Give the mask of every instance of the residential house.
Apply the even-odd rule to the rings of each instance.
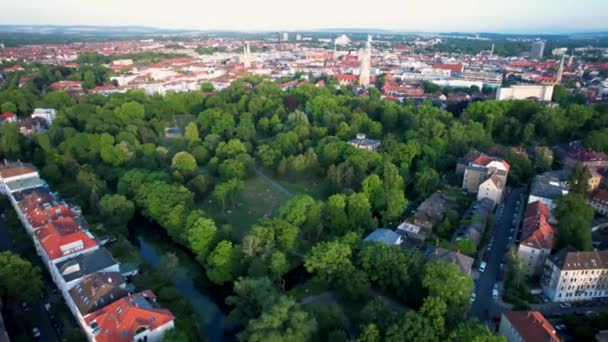
[[[173,328],[175,318],[169,310],[160,308],[156,302],[156,296],[151,291],[147,290],[136,294],[131,294],[116,301],[87,316],[85,320],[87,327],[86,332],[89,338],[97,342],[120,342],[143,341],[152,342],[161,341],[165,332]]]
[[[477,199],[489,198],[493,201],[495,205],[502,201],[503,192],[506,185],[508,174],[510,167],[507,162],[494,157],[491,157],[481,153],[476,159],[471,162],[465,167],[462,188],[467,190],[470,193],[474,193],[478,194]]]
[[[589,169],[590,177],[588,181],[588,189],[589,191],[593,191],[597,189],[600,185],[602,181],[602,174],[596,169]]]
[[[56,117],[57,113],[56,109],[50,108],[36,108],[33,113],[32,112],[31,118],[39,118],[43,119],[46,123],[48,128],[49,127],[50,127]]]
[[[580,252],[576,251],[571,248],[564,248],[557,253],[549,257],[546,262],[541,283],[545,294],[552,302],[581,301],[604,297],[608,297],[608,251],[594,251]]]
[[[367,139],[365,134],[359,133],[356,136],[356,138],[349,141],[349,144],[357,148],[362,149],[363,149],[374,152],[378,150],[381,144],[380,140]]]
[[[565,167],[569,169],[574,169],[578,164],[585,166],[589,169],[608,168],[608,155],[600,152],[591,151],[585,147],[582,141],[578,140],[569,143],[556,146],[553,149],[558,160]]]
[[[591,193],[589,197],[586,201],[594,210],[596,212],[604,216],[608,215],[608,191],[603,189],[597,189]]]
[[[404,221],[398,227],[396,232],[402,236],[406,242],[410,245],[418,246],[422,245],[424,241],[430,237],[432,230],[430,229],[425,229],[420,226]]]
[[[556,199],[569,193],[569,188],[567,182],[563,180],[563,177],[559,177],[552,173],[546,173],[535,176],[532,182],[528,199],[528,203],[532,203],[538,201],[542,201],[550,211],[553,211]]]
[[[54,281],[60,290],[66,293],[76,285],[81,282],[83,277],[98,272],[119,272],[119,265],[109,252],[104,248],[100,248],[90,252],[77,256],[56,264],[55,267],[51,267],[51,275]]]
[[[42,226],[35,232],[36,238],[34,240],[37,251],[44,261],[47,266],[51,267],[50,264],[56,264],[72,257],[90,252],[99,248],[99,245],[91,233],[84,229],[79,223],[69,217],[50,222]]]
[[[531,276],[537,276],[541,275],[547,258],[552,250],[555,234],[554,228],[548,222],[550,214],[549,209],[542,201],[536,201],[527,205],[524,215],[522,229],[521,240],[518,249],[518,256],[522,262],[526,275]]]
[[[561,342],[560,338],[556,334],[556,330],[539,311],[507,311],[502,314],[498,334],[507,338],[507,342]]]
[[[97,272],[83,277],[81,284],[77,285],[69,291],[69,296],[66,296],[66,303],[83,328],[86,330],[87,325],[84,320],[85,317],[101,309],[119,299],[127,296],[129,292],[126,288],[126,280],[119,272]]]
[[[7,112],[0,114],[0,125],[2,125],[6,123],[10,123],[17,122],[17,117],[15,113]]]
[[[449,263],[455,264],[460,270],[464,275],[470,276],[472,273],[472,268],[474,261],[474,259],[457,251],[456,252],[437,247],[429,247],[426,252],[426,257],[432,260],[443,260]]]
[[[18,162],[9,162],[5,160],[3,164],[0,164],[0,193],[7,194],[22,190],[40,186],[44,184],[35,168],[29,164]]]
[[[401,236],[395,232],[389,229],[383,228],[378,228],[364,239],[364,241],[371,242],[379,242],[384,243],[390,245],[400,245],[403,241]]]
[[[417,226],[421,227],[421,235],[430,236],[434,227],[442,222],[449,210],[455,209],[459,206],[455,199],[445,194],[438,191],[433,194],[419,205],[414,215],[413,224]]]
[[[21,134],[27,137],[29,137],[34,134],[44,132],[48,127],[46,120],[40,117],[36,117],[34,118],[28,118],[23,120],[19,122],[19,129]]]

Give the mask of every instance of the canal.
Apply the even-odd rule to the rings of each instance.
[[[191,305],[193,310],[198,316],[202,334],[206,336],[209,342],[219,342],[231,340],[235,326],[227,322],[225,313],[228,309],[223,302],[223,297],[227,294],[225,290],[209,283],[202,268],[185,248],[173,242],[159,225],[149,221],[137,213],[129,225],[129,233],[131,242],[138,248],[139,253],[146,262],[156,269],[160,267],[163,258],[172,253],[177,259],[177,266],[171,277],[175,286],[180,293]],[[217,294],[214,296],[208,295],[211,293]]]

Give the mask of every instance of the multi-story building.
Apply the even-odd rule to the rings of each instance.
[[[34,118],[38,117],[44,119],[47,124],[47,126],[51,126],[56,116],[57,112],[55,109],[49,108],[36,108],[32,114],[30,118]]]
[[[7,194],[36,186],[40,186],[45,184],[40,178],[38,173],[33,166],[19,162],[10,163],[5,160],[4,164],[0,165],[0,193]]]
[[[553,247],[553,242],[555,234],[553,227],[548,222],[550,214],[548,207],[541,201],[537,201],[528,204],[524,216],[521,239],[518,249],[518,256],[522,262],[526,275],[531,276],[541,275],[547,258]]]
[[[349,141],[349,144],[355,147],[360,149],[364,149],[370,151],[377,151],[379,148],[381,144],[382,143],[378,140],[371,139],[367,139],[365,134],[361,133],[356,134],[356,138]]]
[[[556,330],[545,318],[539,311],[507,311],[502,314],[499,329],[499,335],[505,336],[508,342],[560,342],[560,338],[556,334]]]
[[[506,185],[508,173],[510,168],[509,164],[505,161],[485,155],[481,154],[474,160],[465,167],[462,188],[467,190],[470,193],[477,193],[477,201],[487,198],[492,200],[495,205],[501,202],[504,189]]]
[[[514,85],[507,88],[502,87],[498,89],[496,96],[496,100],[502,101],[505,100],[523,100],[532,98],[547,102],[551,102],[552,98],[554,87],[553,85]]]
[[[531,48],[530,55],[532,59],[536,59],[538,60],[542,59],[544,55],[545,43],[544,41],[536,41],[532,44]]]
[[[568,194],[569,190],[567,183],[561,179],[550,174],[542,174],[534,177],[531,186],[530,195],[529,193],[528,203],[532,203],[538,201],[542,201],[547,207],[551,211],[555,208],[555,200],[564,195]]]
[[[82,281],[83,277],[98,272],[120,272],[119,265],[107,249],[100,248],[84,254],[82,254],[51,266],[50,271],[52,278],[59,288],[66,294],[71,289]]]
[[[565,248],[554,255],[549,257],[546,262],[541,283],[545,294],[550,300],[556,302],[588,300],[603,297],[608,297],[608,251],[597,251],[579,252]]]
[[[76,256],[90,252],[99,248],[99,246],[92,234],[83,228],[80,223],[69,217],[50,222],[42,226],[35,232],[36,236],[34,240],[37,251],[44,261],[47,266],[51,267],[49,263],[56,264]]]
[[[608,215],[608,191],[602,189],[594,190],[586,201],[594,210],[596,212],[603,215]]]

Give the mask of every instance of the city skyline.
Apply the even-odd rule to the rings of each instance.
[[[443,31],[517,33],[564,33],[608,30],[604,13],[608,12],[608,2],[598,0],[564,1],[557,6],[548,0],[541,0],[531,3],[521,0],[515,0],[506,5],[497,1],[468,0],[459,2],[437,1],[430,3],[409,4],[393,0],[384,1],[370,11],[361,11],[361,4],[340,0],[329,3],[318,0],[309,0],[305,6],[284,8],[284,3],[277,0],[262,0],[254,2],[238,1],[227,3],[215,3],[211,6],[188,0],[174,0],[170,6],[134,0],[127,3],[116,0],[107,0],[102,8],[99,4],[69,0],[59,0],[52,3],[39,0],[25,2],[8,2],[2,5],[3,10],[0,14],[0,23],[7,25],[86,25],[113,26],[140,26],[175,29],[250,31],[288,31],[357,28],[412,32],[439,32]]]

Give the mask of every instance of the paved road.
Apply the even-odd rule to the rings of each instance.
[[[510,242],[514,243],[517,229],[510,230],[513,226],[513,217],[516,207],[520,206],[519,217],[521,214],[521,208],[523,205],[523,197],[525,194],[525,188],[518,188],[512,190],[507,196],[504,201],[504,210],[501,217],[496,217],[495,228],[493,232],[493,247],[488,253],[486,270],[482,273],[479,273],[479,277],[476,288],[476,299],[472,306],[471,314],[478,318],[480,322],[490,324],[492,318],[499,316],[503,310],[492,297],[492,290],[494,285],[497,281],[497,277],[500,271],[500,266],[507,247]],[[509,236],[513,237],[509,241]],[[518,219],[517,225],[520,223]],[[519,200],[519,205],[516,204]]]
[[[261,177],[276,188],[277,189],[283,193],[289,198],[293,197],[293,194],[288,190],[281,185],[279,183],[265,175],[261,169],[256,169],[256,171],[257,175]]]
[[[29,326],[29,330],[25,333],[31,336],[31,328],[36,325],[40,330],[41,334],[40,341],[58,342],[60,341],[55,330],[51,324],[49,315],[45,309],[42,302],[34,302],[29,304],[29,311],[22,315],[29,317],[32,323]],[[8,233],[8,224],[0,215],[0,250],[12,250],[12,242]],[[27,234],[24,229],[23,234]],[[19,307],[18,312],[22,312]]]

